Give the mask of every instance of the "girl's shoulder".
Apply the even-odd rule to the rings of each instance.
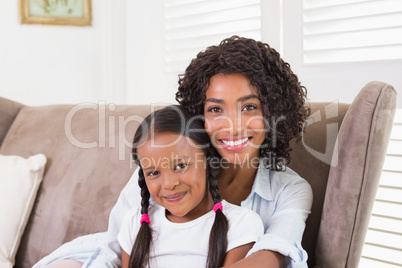
[[[222,201],[223,207],[223,211],[229,222],[229,228],[228,235],[230,241],[241,241],[244,237],[256,239],[264,233],[264,226],[261,217],[257,213],[246,207],[242,207],[234,204],[229,203],[224,200]]]
[[[124,221],[132,222],[136,222],[137,218],[139,220],[141,216],[141,208],[140,206],[136,206],[131,208],[126,212],[124,217]]]
[[[125,215],[123,219],[123,224],[131,227],[128,227],[137,230],[140,228],[140,223],[142,215],[141,210],[141,206],[137,206],[128,210]],[[150,203],[148,209],[148,214],[151,221],[151,225],[156,225],[154,224],[160,222],[162,215],[164,215],[164,208],[161,207],[155,203]]]
[[[243,219],[247,218],[251,220],[252,221],[257,220],[261,220],[259,215],[257,213],[246,207],[242,207],[228,202],[226,200],[222,200],[223,210],[223,212],[227,218],[231,221],[237,219]]]

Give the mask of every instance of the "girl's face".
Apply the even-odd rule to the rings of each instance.
[[[151,196],[155,202],[164,207],[171,213],[166,217],[173,222],[186,222],[197,218],[203,215],[212,209],[214,203],[208,190],[206,178],[205,156],[201,148],[196,148],[193,142],[187,137],[172,133],[161,133],[154,135],[143,144],[137,150],[147,186]]]
[[[211,138],[212,142],[222,157],[230,163],[235,164],[243,164],[249,161],[255,161],[259,156],[259,148],[265,138],[266,130],[263,118],[263,112],[261,103],[258,97],[257,89],[252,86],[248,78],[241,74],[231,74],[229,75],[217,74],[210,79],[210,84],[206,91],[206,101],[204,107],[205,127]]]

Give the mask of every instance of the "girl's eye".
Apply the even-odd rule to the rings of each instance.
[[[208,110],[208,112],[217,113],[222,111],[221,108],[214,106],[209,108],[208,108],[207,112]]]
[[[185,163],[179,163],[181,164],[177,164],[175,167],[175,170],[185,170],[183,169],[187,168],[188,165]]]
[[[160,172],[158,171],[151,171],[147,173],[147,176],[156,176],[160,174]]]
[[[245,111],[249,111],[257,109],[257,106],[252,104],[248,104],[244,106],[242,110]]]

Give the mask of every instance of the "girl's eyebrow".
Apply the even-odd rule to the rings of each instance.
[[[250,99],[259,99],[259,97],[258,96],[254,94],[249,94],[251,95],[247,95],[242,97],[238,99],[238,102],[241,102],[246,101]],[[221,104],[225,102],[221,99],[211,98],[207,98],[205,102],[210,102],[217,103]]]
[[[142,167],[143,170],[148,170],[155,169],[155,167],[153,166],[148,166],[146,167]]]
[[[186,155],[182,156],[180,155],[178,156],[177,156],[169,160],[169,162],[176,163],[182,161],[189,162],[191,161],[191,157],[189,156],[184,156]],[[145,171],[146,170],[151,170],[156,169],[155,165],[151,165],[144,167],[142,165],[142,169]]]
[[[178,156],[173,160],[177,162],[178,161],[187,161],[191,160],[191,157],[189,156]]]

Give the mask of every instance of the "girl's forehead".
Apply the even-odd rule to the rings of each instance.
[[[155,156],[160,155],[186,155],[191,156],[197,154],[203,153],[202,147],[189,137],[179,134],[168,132],[162,133],[151,133],[145,141],[136,148],[141,158],[141,155]]]

